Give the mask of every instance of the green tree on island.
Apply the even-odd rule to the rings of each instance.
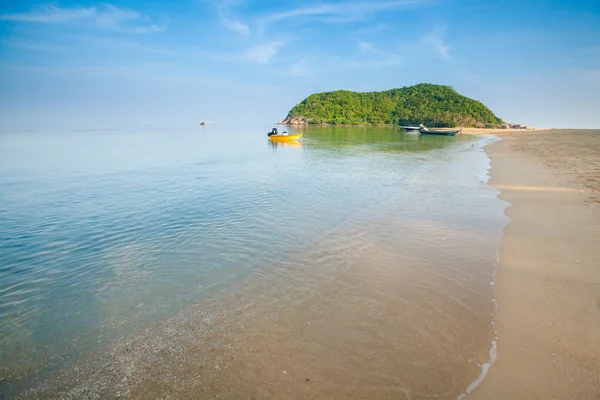
[[[313,94],[292,108],[284,122],[289,123],[296,121],[312,124],[384,125],[413,125],[421,123],[433,127],[449,127],[453,126],[497,128],[504,122],[480,102],[461,95],[450,86],[421,83],[416,85],[379,92],[368,92],[362,93],[343,90]]]

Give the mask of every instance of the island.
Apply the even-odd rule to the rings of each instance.
[[[460,94],[451,86],[422,83],[416,85],[376,92],[356,92],[345,90],[312,94],[291,109],[281,124],[322,124],[345,125],[401,126],[422,124],[433,127],[456,127],[499,128],[505,123],[482,103]]]

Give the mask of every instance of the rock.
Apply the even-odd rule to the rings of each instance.
[[[288,115],[284,120],[280,122],[280,124],[297,125],[303,125],[308,123],[304,118],[303,116],[299,116],[293,117],[288,114]]]

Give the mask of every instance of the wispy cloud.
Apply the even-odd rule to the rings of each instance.
[[[99,7],[84,7],[62,8],[49,4],[39,5],[27,12],[4,14],[0,14],[0,20],[29,23],[60,23],[91,22],[92,25],[98,28],[123,33],[136,33],[140,34],[164,31],[167,27],[166,20],[161,23],[155,23],[148,17],[136,11],[124,9],[108,4],[104,4]]]
[[[372,43],[361,40],[358,40],[358,46],[361,53],[367,53],[380,55],[385,56],[388,54],[380,50],[376,49]]]
[[[387,66],[399,64],[402,62],[402,57],[396,54],[383,51],[375,47],[372,43],[362,40],[358,40],[359,55],[362,59],[344,62],[342,66],[343,69],[356,69],[372,67]]]
[[[94,37],[90,37],[79,35],[66,37],[67,42],[59,43],[47,43],[40,40],[29,40],[16,37],[14,38],[0,39],[0,44],[30,51],[55,52],[82,48],[93,49],[98,53],[106,51],[107,49],[113,52],[117,50],[122,50],[129,53],[133,52],[151,54],[174,56],[178,54],[178,51],[157,46],[145,44],[134,41],[126,41],[114,38]],[[187,53],[191,53],[193,49],[190,49]]]
[[[244,54],[244,58],[254,61],[260,64],[268,64],[271,59],[277,54],[285,42],[277,40],[251,47],[246,50]]]
[[[28,12],[5,14],[0,14],[0,20],[4,20],[20,22],[56,23],[82,19],[91,18],[96,15],[97,9],[94,7],[85,8],[81,7],[76,7],[69,9],[60,8],[50,4],[44,4],[36,7]]]
[[[169,49],[153,45],[144,44],[134,41],[130,41],[111,38],[82,37],[80,36],[73,40],[79,46],[98,48],[101,50],[111,49],[109,50],[123,50],[127,52],[133,52],[151,54],[174,56],[178,54],[178,52],[170,48]]]
[[[299,78],[314,77],[320,75],[334,74],[342,71],[359,70],[369,70],[379,71],[380,68],[390,67],[402,64],[403,60],[401,56],[392,52],[387,52],[382,50],[372,43],[362,40],[357,40],[357,45],[358,49],[357,53],[350,57],[327,54],[315,54],[311,57],[305,57],[301,58],[295,62],[289,62],[285,68],[278,71],[282,74],[290,77]]]
[[[283,70],[283,74],[289,76],[299,78],[305,77],[309,76],[311,72],[311,68],[309,64],[309,60],[304,58],[294,63],[291,63],[288,67]]]
[[[168,86],[173,85],[189,87],[191,85],[203,85],[207,86],[231,83],[229,79],[215,76],[207,76],[196,74],[188,74],[177,70],[178,65],[170,63],[142,63],[118,65],[104,65],[100,66],[84,65],[72,65],[60,67],[56,66],[37,66],[13,64],[4,64],[0,63],[0,70],[22,73],[39,75],[43,74],[59,76],[66,76],[86,79],[93,78],[104,78],[132,80],[146,82],[155,85],[163,85]]]
[[[0,39],[0,43],[1,43],[7,46],[16,47],[27,50],[34,51],[51,51],[64,50],[68,48],[67,46],[64,46],[52,44],[40,43],[23,40],[15,39]]]
[[[280,73],[287,76],[297,78],[303,78],[321,76],[321,77],[346,71],[359,70],[372,70],[378,73],[383,68],[396,66],[402,64],[403,60],[401,56],[397,54],[380,50],[376,46],[369,42],[358,40],[358,51],[355,55],[350,57],[342,56],[337,56],[329,54],[314,55],[308,58],[304,57],[294,62],[290,62],[288,66],[279,70]]]
[[[166,29],[166,25],[149,22],[143,25],[132,26],[128,26],[129,22],[143,21],[144,22],[150,19],[136,11],[121,9],[115,6],[109,4],[105,4],[104,9],[96,13],[95,18],[96,25],[100,28],[120,32],[143,33],[159,32]]]
[[[364,27],[357,30],[358,35],[368,35],[379,34],[389,28],[390,27],[386,24],[378,24],[378,25],[370,27]]]
[[[226,28],[246,36],[250,35],[250,26],[240,21],[239,19],[232,15],[232,8],[240,2],[238,1],[224,0],[226,1],[222,1],[216,5],[218,15],[221,22]]]
[[[434,32],[427,35],[422,39],[422,43],[430,48],[441,58],[447,60],[451,59],[450,51],[450,47],[444,40],[441,32]]]
[[[250,35],[250,29],[248,25],[243,23],[235,18],[223,15],[221,15],[220,18],[223,25],[227,28],[241,34],[246,35]]]
[[[340,2],[332,3],[321,3],[309,6],[297,8],[282,12],[272,14],[267,16],[262,19],[263,24],[281,21],[285,19],[303,17],[317,17],[325,21],[334,22],[349,22],[362,19],[374,13],[400,8],[427,2],[428,0],[389,0],[387,1],[355,2],[344,3]]]

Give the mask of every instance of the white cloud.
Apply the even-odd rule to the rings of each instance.
[[[378,25],[371,27],[366,27],[358,29],[357,32],[360,35],[370,35],[377,34],[388,29],[390,27],[386,24],[378,24]]]
[[[224,16],[226,15],[221,15],[221,21],[225,27],[238,33],[245,35],[250,35],[250,30],[249,26],[232,17]]]
[[[163,31],[167,28],[166,23],[160,24],[152,22],[149,17],[143,15],[136,11],[123,9],[109,4],[104,4],[100,7],[84,7],[62,8],[49,4],[44,4],[36,7],[28,12],[5,14],[0,14],[0,20],[19,22],[40,23],[50,23],[89,22],[99,29],[109,30],[122,33],[147,33]]]
[[[36,7],[35,9],[29,12],[6,14],[0,14],[0,20],[5,20],[21,22],[57,23],[94,17],[98,10],[94,7],[85,8],[81,7],[77,7],[70,9],[59,8],[51,4],[45,4]]]
[[[401,56],[391,53],[385,52],[376,48],[372,43],[361,40],[358,40],[359,55],[361,55],[363,59],[362,60],[348,61],[341,64],[342,69],[358,69],[375,67],[388,66],[399,64],[402,62]],[[365,60],[365,55],[367,59]]]
[[[159,32],[163,31],[167,29],[167,25],[165,24],[151,24],[151,25],[132,27],[134,28],[125,29],[121,29],[120,32],[129,33],[142,34]]]
[[[9,46],[16,47],[27,50],[36,51],[51,51],[64,50],[69,47],[59,45],[33,42],[16,39],[0,39],[0,43]]]
[[[97,26],[103,29],[112,30],[119,30],[121,25],[129,20],[135,20],[140,18],[140,14],[135,11],[121,9],[112,5],[107,4],[102,12],[96,13],[95,17],[95,21]]]
[[[362,52],[368,52],[372,50],[373,49],[372,44],[361,40],[359,40],[358,43],[359,50]]]
[[[227,28],[238,33],[246,36],[250,35],[250,30],[249,25],[242,22],[238,19],[232,15],[231,9],[235,6],[239,4],[242,0],[223,0],[216,5],[217,11],[222,24]]]
[[[271,14],[262,19],[263,24],[266,24],[280,21],[284,19],[303,17],[317,17],[325,21],[347,22],[363,19],[370,14],[378,12],[400,8],[429,1],[430,0],[390,0],[388,1],[354,2],[344,3],[322,3],[310,6],[298,8],[283,12]]]
[[[283,71],[284,74],[293,77],[305,77],[310,75],[311,69],[309,63],[307,59],[302,59],[292,64]]]
[[[125,41],[118,39],[106,38],[84,37],[79,36],[76,40],[77,46],[88,47],[92,46],[94,47],[98,47],[106,49],[121,49],[128,52],[135,52],[151,54],[166,55],[172,56],[178,54],[178,51],[175,51],[170,48],[169,49],[152,45],[148,45],[133,41]]]
[[[272,41],[260,45],[251,47],[246,50],[244,54],[245,58],[256,62],[260,64],[268,64],[271,59],[279,52],[280,48],[284,45],[284,41]]]
[[[376,49],[372,43],[361,40],[358,40],[358,46],[361,53],[375,54],[378,55],[384,56],[388,56],[388,54],[380,50]]]
[[[325,15],[338,15],[343,14],[342,9],[344,8],[331,4],[321,4],[321,5],[299,8],[284,12],[278,13],[273,14],[264,18],[265,21],[272,22],[276,22],[287,18],[291,18],[304,16]]]
[[[446,60],[450,60],[451,58],[449,51],[450,51],[450,47],[445,42],[442,37],[440,33],[431,33],[423,38],[422,42],[436,52],[439,57]]]

